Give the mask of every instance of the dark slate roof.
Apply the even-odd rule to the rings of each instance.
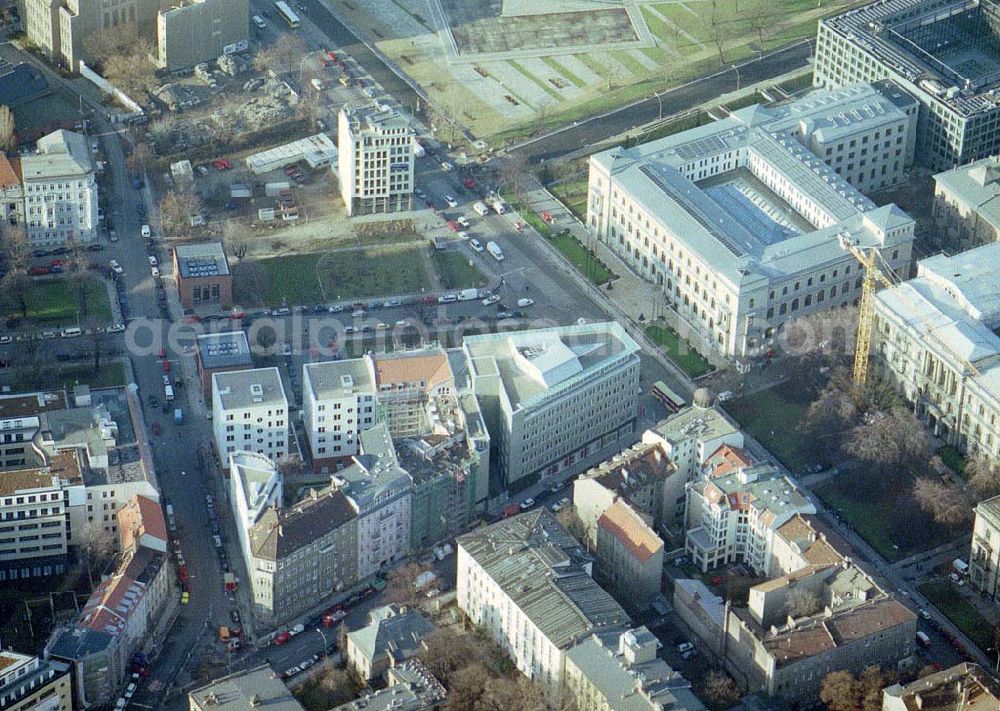
[[[12,107],[16,106],[34,99],[50,91],[48,83],[44,75],[32,66],[22,63],[6,71],[0,69],[0,103]]]
[[[328,490],[309,497],[282,511],[272,509],[265,513],[250,532],[250,544],[252,550],[257,557],[275,561],[289,555],[355,518],[358,514],[347,497],[340,490]]]

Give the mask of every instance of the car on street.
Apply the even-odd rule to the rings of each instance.
[[[470,247],[477,252],[483,252],[485,248],[479,240],[475,239],[471,239],[469,242]]]
[[[535,500],[532,498],[527,498],[519,504],[520,510],[527,510],[531,508],[535,505]]]
[[[181,605],[185,605],[189,604],[190,598],[190,593],[186,591],[184,591],[181,595]]]
[[[522,308],[529,307],[535,303],[533,299],[529,298],[522,298],[518,300],[517,305]]]
[[[483,306],[489,306],[498,303],[501,299],[500,294],[494,294],[484,298],[481,302]]]
[[[141,229],[141,235],[143,238],[147,238],[151,237],[151,230],[149,224],[142,224]]]
[[[690,651],[694,649],[694,645],[689,642],[684,642],[676,646],[677,651],[682,654],[686,652]]]
[[[160,407],[160,403],[159,399],[156,395],[150,394],[147,398],[148,405],[152,409],[156,409]]]
[[[725,402],[731,400],[734,396],[734,392],[727,390],[718,394],[717,398],[719,402]]]
[[[101,244],[91,244],[87,246],[88,251],[97,252],[102,251],[106,248]]]
[[[284,671],[282,675],[283,679],[289,679],[300,673],[302,670],[300,666],[296,665]]]
[[[454,208],[458,206],[458,202],[453,196],[449,195],[445,195],[444,198],[445,202],[451,207]]]
[[[113,273],[117,275],[124,275],[124,270],[118,261],[113,259],[109,262],[109,266]]]
[[[513,318],[514,314],[510,312],[506,311],[499,311],[495,317],[499,320],[505,320]]]
[[[160,273],[158,267],[154,266],[153,265],[150,269],[152,277],[156,278],[160,276]]]
[[[234,624],[238,624],[241,622],[241,618],[240,613],[238,609],[235,608],[230,611],[230,616]]]
[[[0,336],[0,344],[8,344],[13,343],[13,337],[4,335],[6,336]]]
[[[124,332],[126,329],[125,325],[121,323],[116,323],[106,328],[106,333],[115,333]]]
[[[448,221],[447,224],[448,228],[453,232],[459,232],[460,228],[459,224],[455,221]]]
[[[290,344],[286,343],[282,347],[282,352],[285,357],[292,357],[292,348]]]
[[[467,218],[463,216],[459,216],[455,221],[464,229],[469,229],[471,225]]]
[[[158,261],[156,257],[151,255],[147,257],[148,262],[151,267],[155,267],[158,266]]]

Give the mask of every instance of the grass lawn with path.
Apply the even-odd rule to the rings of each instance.
[[[722,406],[740,425],[773,454],[793,473],[801,472],[807,465],[814,463],[814,458],[810,452],[810,441],[798,431],[798,424],[803,420],[815,393],[804,391],[783,383],[727,402]]]
[[[554,247],[573,264],[575,268],[594,284],[600,286],[611,280],[615,276],[598,257],[578,240],[568,230],[553,235],[549,238]]]
[[[27,318],[43,323],[68,326],[77,324],[77,306],[76,295],[68,280],[62,278],[51,280],[34,279],[27,296],[28,309]],[[105,284],[98,280],[90,280],[86,286],[86,300],[87,316],[93,317],[105,324],[111,322],[111,309]],[[15,310],[8,309],[4,316],[21,315]]]
[[[124,367],[121,362],[102,360],[100,371],[94,371],[92,361],[70,366],[54,368],[43,371],[41,380],[31,379],[31,382],[15,382],[14,387],[19,390],[40,390],[71,389],[78,384],[87,384],[93,389],[125,385]],[[19,378],[27,374],[19,374]]]
[[[706,360],[692,347],[680,339],[678,335],[670,328],[657,325],[653,325],[646,328],[646,335],[659,345],[669,358],[691,377],[697,377],[713,371],[712,365]]]
[[[943,614],[950,620],[982,650],[987,650],[993,645],[992,632],[992,627],[984,617],[954,589],[953,584],[948,581],[936,581],[922,584],[917,587],[918,591],[928,599]]]

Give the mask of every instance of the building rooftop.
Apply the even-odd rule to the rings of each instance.
[[[370,664],[375,664],[387,658],[398,663],[415,656],[421,647],[421,641],[435,629],[434,625],[418,611],[390,605],[370,611],[370,622],[367,626],[348,633],[348,637]]]
[[[957,200],[964,205],[995,230],[1000,231],[1000,157],[992,156],[939,173],[934,176],[936,187],[945,189]]]
[[[309,363],[304,366],[304,383],[307,383],[315,400],[333,399],[361,393],[375,393],[375,382],[371,360],[366,357],[354,359]]]
[[[389,131],[412,130],[412,124],[408,119],[395,110],[380,111],[372,105],[348,107],[342,109],[347,115],[351,131],[355,133],[361,131],[376,133],[383,133]]]
[[[199,359],[204,369],[208,370],[243,366],[252,367],[253,361],[245,331],[239,330],[226,332],[204,334],[197,337],[196,344]]]
[[[41,392],[0,396],[0,429],[7,429],[13,427],[13,423],[8,423],[7,420],[35,417],[43,413],[64,409],[68,406],[65,393],[60,391]]]
[[[623,630],[631,621],[622,607],[590,577],[591,558],[575,539],[564,529],[547,509],[517,515],[459,537],[457,542],[485,571],[532,623],[557,647],[566,649],[589,634],[608,630]]]
[[[442,383],[453,380],[447,357],[443,350],[428,353],[424,351],[412,352],[396,352],[376,355],[374,359],[375,379],[379,386],[406,384],[411,387],[416,386],[429,390]]]
[[[305,711],[278,676],[268,665],[263,665],[250,670],[236,673],[216,680],[207,685],[189,692],[189,697],[192,707],[204,711],[245,711],[252,708],[261,708],[270,711]]]
[[[664,451],[662,444],[655,442],[639,442],[582,474],[580,478],[592,479],[608,490],[614,491],[627,499],[634,490],[652,480],[661,480],[673,474],[677,467]]]
[[[706,708],[692,692],[690,682],[669,667],[666,662],[655,656],[648,661],[631,664],[620,653],[619,640],[621,635],[630,636],[634,639],[649,636],[652,644],[658,647],[659,643],[645,627],[621,633],[593,634],[567,651],[567,658],[600,693],[609,709],[616,711],[659,711],[664,708],[673,711],[702,711]]]
[[[250,532],[250,549],[256,557],[274,561],[285,558],[301,548],[308,546],[331,531],[348,523],[357,516],[357,510],[340,490],[327,489],[320,492],[312,489],[308,496],[291,506],[281,510],[268,509]]]
[[[10,157],[6,155],[0,155],[0,189],[7,190],[13,189],[17,190],[21,188],[21,166],[19,157]]]
[[[10,495],[21,492],[44,489],[60,489],[60,478],[46,468],[29,469],[5,471],[0,476],[0,495]]]
[[[42,686],[67,673],[70,669],[69,665],[54,659],[44,660],[33,655],[21,654],[9,650],[0,652],[0,709],[13,708],[28,695],[37,692]]]
[[[997,16],[996,0],[973,2],[966,0],[878,0],[870,4],[820,21],[823,25],[845,37],[872,57],[923,90],[936,101],[965,116],[992,109],[996,101],[990,91],[1000,85],[1000,59],[997,52],[996,30],[990,27],[989,15]]]
[[[146,595],[149,586],[162,567],[167,562],[165,554],[145,547],[140,547],[125,560],[123,560],[115,574],[101,581],[87,601],[82,610],[77,624],[87,627],[95,631],[106,632],[110,637],[115,637],[125,629],[129,619],[137,607],[139,600]]]
[[[975,511],[977,517],[981,516],[986,518],[994,527],[1000,528],[1000,494],[980,502],[976,506]]]
[[[664,545],[662,540],[628,504],[620,500],[616,500],[604,512],[597,521],[598,527],[606,531],[618,539],[634,558],[643,563],[655,554],[663,550]]]
[[[62,177],[82,177],[91,173],[94,169],[91,153],[86,137],[81,134],[61,129],[37,139],[37,152],[23,155],[21,159],[22,176],[25,181],[40,180]]]
[[[740,430],[722,413],[714,407],[703,408],[694,406],[682,408],[676,413],[655,425],[651,430],[669,442],[678,444],[694,437],[705,440],[710,440],[730,435]]]
[[[776,467],[765,464],[758,464],[748,467],[742,467],[735,472],[696,482],[690,485],[709,501],[732,510],[756,510],[759,516],[769,515],[776,520],[789,513],[811,508],[809,500],[788,477],[782,475]]]
[[[287,401],[278,369],[274,367],[213,373],[213,391],[220,401],[224,411],[265,406],[287,407]]]
[[[616,321],[502,333],[466,336],[463,344],[475,376],[485,378],[499,376],[514,410],[537,406],[571,388],[609,366],[637,357],[639,346]]]
[[[375,506],[376,499],[382,500],[402,495],[411,489],[413,482],[411,476],[400,466],[392,440],[385,422],[381,422],[375,426],[359,433],[361,454],[355,456],[352,464],[339,472],[333,477],[334,485],[341,488],[355,503],[363,514]]]
[[[244,451],[230,452],[229,459],[230,479],[235,478],[243,492],[244,500],[250,512],[264,513],[261,509],[272,493],[273,487],[281,487],[281,478],[273,461],[267,455]]]
[[[995,398],[1000,398],[1000,338],[995,331],[1000,327],[1000,243],[993,242],[952,256],[938,255],[919,261],[916,278],[876,293],[877,307],[892,314],[907,327],[920,334],[924,345],[952,363],[969,363],[975,366],[975,372],[965,366],[973,382]]]
[[[752,466],[755,460],[748,450],[726,444],[723,444],[708,456],[702,466],[706,475],[713,478],[729,475],[741,469]]]
[[[818,90],[792,102],[771,106],[756,105],[735,111],[727,118],[631,148],[618,147],[592,155],[590,160],[607,171],[642,208],[685,238],[686,244],[736,286],[756,280],[774,279],[842,258],[841,235],[862,246],[884,247],[909,238],[885,236],[886,231],[913,221],[894,205],[878,207],[807,148],[809,140],[835,140],[835,134],[846,130],[851,132],[906,120],[894,86],[881,83],[848,86],[834,91]],[[700,161],[720,160],[739,151],[747,156],[747,168],[729,171],[697,183],[689,177]],[[796,188],[796,199],[811,210],[799,209],[773,192],[756,177],[762,171],[775,172]]]
[[[440,706],[445,701],[447,693],[445,688],[426,668],[418,659],[412,658],[388,669],[388,688],[366,694],[360,698],[335,707],[330,711],[420,711]]]
[[[884,689],[884,696],[895,701],[898,705],[893,707],[913,711],[996,711],[1000,706],[1000,684],[992,675],[977,664],[964,662],[955,666],[930,674],[905,685],[895,684]]]
[[[305,159],[311,168],[337,161],[337,146],[325,132],[317,134],[250,155],[246,160],[248,167],[256,173],[267,170],[272,165],[276,163],[291,164]]]
[[[229,267],[223,244],[219,240],[199,243],[179,244],[174,247],[179,273],[182,278],[197,278],[222,276],[230,274]]]
[[[847,558],[853,558],[853,552],[848,542],[823,524],[821,520],[814,516],[797,514],[775,530],[776,535],[782,538],[794,547],[809,565],[841,564]]]
[[[119,536],[122,540],[125,548],[131,547],[130,543],[139,544],[145,535],[162,542],[162,547],[164,551],[169,543],[169,537],[163,509],[158,501],[147,496],[135,495],[126,506],[121,508],[116,514],[119,525]]]

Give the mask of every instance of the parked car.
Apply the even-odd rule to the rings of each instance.
[[[686,652],[690,651],[694,649],[694,645],[689,642],[684,642],[676,646],[678,652],[682,654]]]
[[[517,305],[522,308],[529,307],[535,303],[533,299],[529,298],[522,298],[518,300]]]
[[[124,275],[124,270],[118,261],[113,259],[109,262],[109,266],[113,273],[117,275]]]
[[[532,498],[527,498],[519,504],[520,510],[527,510],[531,508],[535,505],[535,500]]]
[[[445,195],[444,198],[445,202],[451,207],[454,208],[458,206],[458,202],[453,196],[449,195]]]
[[[483,252],[485,248],[479,240],[475,239],[471,239],[469,242],[470,247],[477,252]]]
[[[500,294],[494,294],[484,298],[481,302],[483,306],[489,306],[498,303],[501,299]]]

